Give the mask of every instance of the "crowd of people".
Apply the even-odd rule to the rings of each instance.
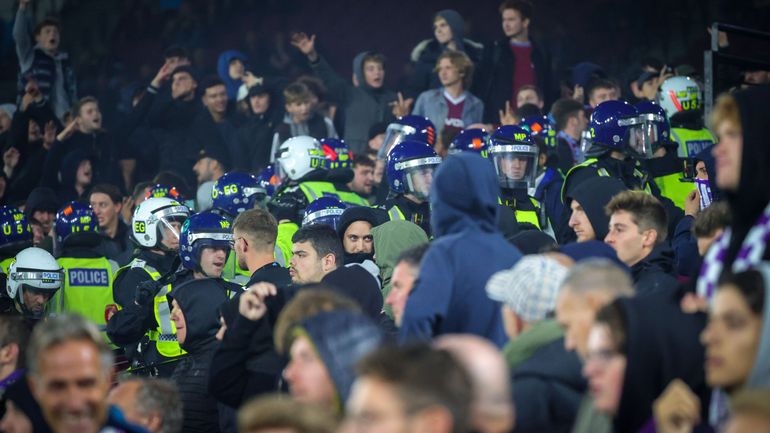
[[[770,71],[744,71],[743,82],[718,97],[707,114],[698,72],[647,58],[636,79],[624,86],[593,62],[573,65],[569,83],[558,82],[548,52],[528,35],[534,8],[527,0],[505,0],[499,7],[503,38],[483,44],[466,37],[461,14],[444,9],[433,16],[434,37],[415,44],[407,87],[393,91],[385,84],[385,57],[374,49],[357,54],[348,80],[315,48],[318,35],[295,32],[289,41],[312,74],[295,77],[263,75],[242,51],[228,50],[218,58],[217,75],[202,76],[182,46],[169,46],[153,80],[132,92],[130,111],[106,127],[98,99],[78,93],[76,70],[59,47],[61,26],[55,18],[33,23],[30,0],[20,0],[13,31],[19,63],[18,100],[0,106],[3,170],[0,176],[0,398],[0,431],[11,433],[252,433],[274,431],[303,433],[746,432],[770,431],[770,150],[763,144],[770,131],[765,103],[770,97]]]

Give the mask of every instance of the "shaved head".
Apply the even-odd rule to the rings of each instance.
[[[514,409],[512,398],[510,375],[505,359],[497,347],[487,340],[474,335],[464,334],[442,335],[434,341],[434,346],[448,351],[460,362],[470,375],[473,383],[472,423],[473,430],[483,433],[509,433],[514,427]]]

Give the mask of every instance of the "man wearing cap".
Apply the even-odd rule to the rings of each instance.
[[[517,429],[524,431],[568,431],[574,421],[585,386],[580,370],[580,362],[576,355],[565,350],[563,342],[563,332],[556,321],[550,317],[555,307],[557,295],[561,284],[567,273],[567,268],[554,259],[543,255],[531,255],[523,258],[512,268],[498,272],[491,277],[486,286],[487,293],[490,298],[502,303],[502,314],[506,333],[510,339],[503,351],[517,388],[514,397],[517,414]],[[549,408],[559,408],[555,413]]]

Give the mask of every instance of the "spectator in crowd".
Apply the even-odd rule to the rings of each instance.
[[[108,396],[114,359],[112,352],[94,324],[79,316],[63,314],[42,322],[35,328],[27,353],[27,362],[30,388],[35,399],[39,404],[46,421],[54,433],[80,432],[85,433],[98,433],[105,428],[130,433],[142,433],[145,429],[126,422],[118,409],[108,403]]]
[[[4,351],[5,356],[0,359],[0,393],[4,393],[8,387],[23,377],[25,369],[25,354],[29,340],[30,328],[21,317],[3,314],[0,318],[0,350]]]
[[[328,274],[344,263],[344,250],[337,234],[330,226],[322,225],[310,225],[300,228],[292,237],[292,257],[289,270],[293,284],[301,284],[318,283]]]
[[[544,102],[542,92],[537,86],[531,85],[524,85],[519,88],[516,94],[515,103],[516,103],[515,107],[518,109],[527,104],[532,104],[542,110],[544,109]]]
[[[385,300],[386,305],[391,308],[393,318],[396,326],[400,326],[403,318],[403,314],[409,295],[413,289],[419,275],[420,266],[424,255],[428,248],[429,244],[425,243],[405,250],[396,258],[390,282],[391,286],[390,290]]]
[[[385,68],[385,56],[374,51],[365,51],[358,54],[353,60],[353,72],[352,85],[345,82],[317,52],[315,48],[315,34],[310,37],[303,33],[297,33],[292,36],[292,44],[308,57],[311,67],[327,88],[331,96],[345,113],[344,139],[354,154],[360,154],[367,146],[368,131],[377,122],[390,122],[395,115],[393,111],[400,110],[397,115],[403,115],[409,112],[407,101],[400,100],[400,105],[393,105],[397,100],[396,94],[384,88]]]
[[[489,167],[489,161],[472,152],[464,152],[447,158],[437,172],[430,201],[432,206],[434,233],[436,239],[426,253],[421,266],[420,277],[407,302],[402,321],[401,336],[405,339],[426,339],[445,333],[470,333],[488,338],[500,347],[504,344],[505,338],[501,316],[497,304],[484,296],[484,286],[494,272],[510,267],[522,256],[497,230],[496,221],[500,191],[495,174]],[[469,263],[468,258],[489,258],[480,262]],[[470,296],[478,301],[471,304],[461,301]],[[470,266],[475,272],[467,272]]]
[[[513,430],[515,414],[514,404],[511,399],[512,389],[510,374],[503,358],[498,349],[488,341],[476,336],[458,334],[439,337],[434,344],[437,348],[449,351],[462,365],[469,374],[473,384],[473,399],[471,405],[471,416],[470,423],[473,430],[482,433],[507,433]]]
[[[582,163],[585,159],[581,145],[582,132],[586,129],[588,122],[583,105],[579,102],[572,99],[564,98],[556,101],[551,108],[551,112],[555,121],[555,127],[557,131],[557,136],[556,151],[558,160],[557,165],[562,173],[566,173],[576,164]]]
[[[702,211],[696,216],[692,225],[692,233],[697,241],[698,252],[700,256],[704,256],[709,249],[731,224],[731,214],[730,209],[725,202],[717,202]]]
[[[91,156],[79,149],[69,152],[63,159],[59,171],[60,184],[57,191],[58,197],[65,201],[75,201],[83,199],[87,189],[91,186],[93,174],[93,164]]]
[[[73,68],[68,53],[58,51],[61,40],[61,25],[59,21],[53,18],[45,19],[33,27],[33,16],[30,5],[32,0],[24,0],[19,2],[19,6],[13,28],[13,36],[16,46],[16,52],[19,60],[20,72],[18,81],[20,95],[28,82],[34,81],[40,90],[45,101],[50,104],[56,116],[61,119],[66,111],[77,102],[77,83]],[[34,45],[32,38],[34,34]]]
[[[46,187],[39,187],[32,190],[26,201],[24,211],[28,218],[33,219],[41,224],[45,237],[49,235],[53,226],[54,219],[61,203],[53,190]]]
[[[447,351],[434,349],[421,345],[398,348],[386,347],[379,349],[363,359],[357,367],[358,374],[347,408],[347,425],[352,432],[362,432],[373,427],[372,422],[381,430],[385,423],[398,422],[399,424],[428,425],[437,433],[465,433],[470,431],[473,396],[473,383],[468,373],[458,361]]]
[[[235,50],[228,50],[220,53],[217,63],[217,72],[220,79],[226,87],[227,97],[229,101],[236,101],[239,89],[243,85],[247,73],[246,66],[248,61],[246,57],[242,52]]]
[[[382,281],[383,299],[389,299],[389,294],[392,289],[392,275],[397,262],[398,258],[403,251],[421,245],[427,245],[429,240],[428,236],[420,227],[413,223],[406,221],[394,220],[396,221],[389,221],[372,229],[373,243],[373,248],[376,253],[375,257],[375,261],[380,269],[380,274]],[[389,306],[386,304],[386,312],[393,313]]]
[[[408,96],[412,97],[417,96],[423,91],[440,87],[442,81],[434,68],[440,55],[450,51],[464,52],[472,63],[476,63],[480,61],[483,48],[481,44],[464,37],[465,23],[462,16],[455,10],[447,9],[437,12],[433,18],[433,30],[434,38],[423,40],[414,47],[409,58],[414,66],[409,82]]]
[[[374,175],[375,169],[375,162],[365,154],[361,154],[353,157],[352,166],[354,174],[353,180],[352,180],[346,185],[351,191],[366,199],[370,199],[374,196],[375,179]]]
[[[412,114],[427,117],[437,128],[438,136],[445,128],[457,133],[466,127],[481,122],[484,109],[483,102],[466,90],[471,87],[474,65],[465,53],[454,51],[447,51],[438,57],[435,68],[439,77],[441,87],[422,92],[417,99]]]
[[[26,433],[30,432],[39,433],[51,433],[51,430],[43,416],[40,406],[32,395],[28,384],[28,380],[24,379],[15,382],[3,392],[4,406],[4,413],[0,422],[0,429],[5,432],[12,433]]]
[[[101,184],[95,186],[90,190],[89,201],[99,225],[99,232],[103,237],[103,245],[105,249],[105,255],[122,266],[129,262],[133,247],[130,239],[131,233],[127,225],[121,218],[121,214],[123,203],[123,197],[118,188],[109,184]]]
[[[281,373],[285,363],[275,350],[273,339],[273,332],[278,315],[290,294],[288,287],[291,283],[289,271],[276,263],[274,255],[277,235],[277,224],[274,218],[264,210],[252,209],[239,214],[233,224],[234,248],[238,265],[252,274],[246,285],[249,289],[231,299],[221,310],[225,325],[225,332],[220,345],[214,355],[209,383],[209,391],[220,401],[235,409],[251,397],[266,392],[277,391]],[[259,283],[273,285],[274,289],[254,287]],[[259,320],[266,315],[266,320]]]
[[[165,379],[147,379],[133,378],[122,382],[110,391],[108,398],[109,403],[119,408],[127,421],[143,427],[150,433],[181,433],[183,416],[181,399],[175,384]]]
[[[606,206],[607,215],[610,217],[609,228],[605,241],[616,250],[621,261],[630,267],[637,293],[646,295],[657,292],[673,295],[679,285],[673,275],[673,253],[666,242],[667,230],[667,219],[665,210],[660,202],[651,195],[640,191],[625,191],[616,195]]]
[[[356,363],[383,342],[382,334],[371,320],[360,314],[352,311],[339,310],[318,313],[294,324],[284,337],[275,337],[285,340],[288,349],[290,360],[284,372],[292,397],[299,402],[315,403],[336,414],[341,414],[348,399],[355,376],[354,367]]]
[[[603,241],[607,235],[610,219],[606,213],[605,207],[613,197],[627,189],[620,180],[609,177],[597,177],[587,180],[573,190],[571,194],[567,195],[566,205],[570,207],[572,213],[568,222],[568,226],[577,242],[584,242],[592,240]],[[564,245],[571,237],[563,231],[559,240]]]
[[[766,230],[769,223],[762,215],[767,214],[770,203],[770,190],[767,186],[768,172],[765,168],[770,161],[770,153],[762,144],[763,137],[767,137],[770,124],[761,111],[762,102],[770,95],[770,86],[759,86],[730,95],[724,95],[717,100],[711,118],[711,126],[720,140],[712,152],[716,160],[716,173],[715,184],[723,192],[732,214],[732,223],[730,227],[704,258],[704,265],[697,283],[697,292],[701,297],[710,298],[720,275],[738,265],[737,271],[764,260],[770,259],[770,249],[766,249],[766,242],[756,241],[758,233]]]
[[[265,85],[255,85],[249,88],[247,98],[250,110],[244,123],[239,130],[240,140],[247,150],[249,171],[255,173],[260,171],[268,165],[272,157],[269,153],[271,149],[274,129],[278,126],[282,119],[282,114],[278,98],[273,89]]]
[[[320,114],[317,110],[317,103],[313,103],[314,96],[305,84],[295,82],[286,87],[283,92],[286,114],[282,123],[277,126],[273,139],[273,155],[277,151],[280,144],[293,137],[302,136],[310,136],[319,140],[323,138],[337,138],[337,134],[331,119]]]
[[[84,97],[73,106],[72,111],[75,118],[64,130],[59,133],[46,158],[41,183],[44,186],[56,187],[60,185],[64,187],[57,178],[68,155],[76,151],[80,151],[92,159],[93,177],[94,183],[109,183],[122,188],[128,188],[126,180],[131,178],[135,160],[128,150],[119,145],[122,136],[107,132],[102,129],[102,116],[98,101],[92,97]]]
[[[225,84],[219,79],[215,77],[210,77],[201,82],[200,87],[203,91],[201,98],[204,110],[198,113],[190,138],[195,152],[199,153],[201,149],[208,153],[222,155],[217,160],[225,166],[225,172],[232,168],[240,169],[244,167],[244,147],[240,140],[233,118],[227,110],[229,100]]]
[[[767,403],[770,402],[770,393],[766,390],[753,390],[742,392],[731,400],[731,416],[726,427],[726,431],[730,433],[746,433],[770,429],[770,408]]]
[[[373,242],[372,229],[377,226],[385,222],[386,219],[384,215],[373,209],[365,207],[350,207],[343,212],[337,226],[337,231],[342,242],[345,253],[345,263],[355,262],[359,262],[364,259],[369,259],[373,260]]]
[[[503,304],[501,313],[509,341],[504,348],[504,354],[517,389],[514,397],[518,420],[515,431],[571,431],[585,385],[580,374],[580,363],[576,355],[565,350],[562,338],[563,332],[557,321],[547,318],[555,308],[556,296],[568,269],[553,258],[541,255],[524,256],[513,268],[495,273],[487,283],[486,290],[490,298]]]
[[[199,152],[197,158],[197,162],[191,167],[196,176],[197,183],[199,186],[207,183],[216,181],[225,174],[230,166],[230,157],[225,150],[215,145],[205,145]]]
[[[336,433],[338,426],[338,420],[332,415],[316,405],[283,398],[279,396],[263,396],[247,403],[241,407],[238,413],[238,433],[263,433],[280,429],[285,429],[294,433]]]
[[[527,85],[535,85],[544,93],[546,102],[552,100],[552,77],[553,73],[550,58],[542,46],[530,38],[530,28],[533,11],[532,4],[526,0],[505,0],[498,9],[501,15],[504,38],[485,45],[476,85],[472,90],[483,102],[485,108],[484,123],[495,123],[499,121],[496,117],[499,111],[506,109],[506,102],[514,104],[517,100],[517,93],[520,88]]]
[[[767,389],[770,382],[768,356],[770,328],[768,287],[770,287],[770,271],[766,264],[761,264],[758,268],[726,275],[720,282],[712,301],[707,325],[701,335],[701,341],[705,348],[705,372],[707,385],[724,391],[715,394],[709,413],[709,422],[717,430],[723,427],[729,414],[727,398],[731,398],[743,389]],[[671,383],[655,405],[656,424],[665,428],[694,426],[705,417],[699,413],[697,390],[693,385],[675,381]]]
[[[3,148],[3,172],[7,180],[6,192],[4,198],[6,202],[12,204],[23,203],[33,189],[39,184],[43,174],[43,168],[45,160],[61,125],[34,82],[29,82],[26,87],[18,109],[14,114],[8,131],[4,133],[6,139]]]
[[[586,94],[589,106],[593,109],[594,108],[603,102],[611,100],[618,100],[620,96],[617,90],[617,85],[613,80],[601,78],[599,79],[595,79],[589,82],[586,88]]]
[[[677,264],[676,268],[679,275],[692,276],[699,270],[700,263],[710,247],[719,239],[731,223],[730,210],[726,202],[721,201],[713,203],[705,209],[695,212],[685,212],[685,216],[677,225],[672,244]],[[700,206],[700,195],[695,195],[691,201],[689,196],[686,205],[695,208]]]

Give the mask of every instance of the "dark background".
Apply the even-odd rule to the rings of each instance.
[[[75,62],[80,95],[92,94],[120,103],[129,84],[148,82],[162,63],[163,48],[174,43],[188,48],[193,55],[195,66],[205,73],[215,73],[217,57],[222,50],[233,48],[245,51],[250,57],[251,69],[259,73],[295,76],[307,71],[304,59],[288,42],[289,33],[299,30],[317,34],[317,46],[344,77],[351,76],[351,58],[358,52],[367,49],[378,49],[387,55],[387,87],[400,89],[408,66],[409,54],[416,43],[432,36],[432,18],[437,11],[447,8],[457,9],[466,19],[466,37],[484,43],[502,36],[497,0],[392,0],[388,1],[232,0],[32,0],[37,19],[50,14],[59,16],[63,22],[62,49],[70,53]],[[601,64],[614,77],[626,82],[634,76],[642,59],[651,55],[673,66],[687,63],[701,70],[708,24],[716,20],[770,31],[770,0],[592,0],[534,0],[535,14],[531,28],[532,37],[545,44],[553,55],[557,72],[563,73],[569,65],[586,60]],[[0,0],[0,101],[14,100],[17,64],[10,30],[17,5],[13,0]],[[767,55],[770,47],[758,48],[734,39],[732,45],[753,55]]]

